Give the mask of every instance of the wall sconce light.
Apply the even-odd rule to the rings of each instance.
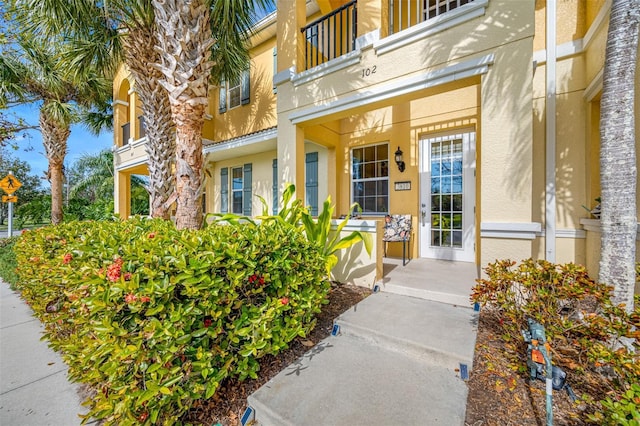
[[[403,160],[403,153],[400,149],[399,146],[395,153],[395,161],[397,165],[400,172],[403,172],[405,169],[405,164]]]

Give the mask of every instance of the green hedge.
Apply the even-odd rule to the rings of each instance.
[[[15,255],[13,251],[13,247],[18,237],[13,237],[9,238],[0,238],[0,279],[11,285],[12,289],[14,287],[18,277],[15,271],[16,263]]]
[[[326,260],[317,244],[309,241],[299,229],[275,217],[256,224],[249,222],[212,225],[201,231],[177,231],[171,222],[139,218],[120,222],[73,222],[26,232],[15,244],[20,291],[43,323],[51,346],[62,353],[73,379],[89,384],[98,391],[90,400],[88,417],[102,419],[108,424],[175,424],[196,399],[210,398],[225,377],[256,377],[258,358],[283,350],[295,336],[304,336],[314,326],[314,317],[326,300],[330,285],[326,278]]]

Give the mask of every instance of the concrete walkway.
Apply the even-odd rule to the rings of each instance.
[[[87,413],[86,408],[82,407],[77,385],[69,383],[67,379],[67,368],[59,355],[48,347],[46,342],[39,340],[43,329],[39,321],[32,315],[32,311],[6,283],[0,281],[0,424],[10,426],[39,426],[43,425],[62,426],[80,425],[81,421],[77,413]]]
[[[477,325],[477,313],[472,310],[468,301],[460,292],[469,290],[474,281],[448,287],[442,287],[435,293],[427,289],[430,277],[417,274],[412,278],[422,282],[423,291],[419,291],[420,283],[413,282],[410,294],[427,297],[437,294],[437,301],[406,295],[406,283],[392,278],[381,283],[382,292],[372,295],[339,317],[335,322],[339,330],[337,335],[327,338],[267,383],[248,398],[249,412],[245,413],[257,423],[264,426],[307,425],[368,425],[463,425],[466,411],[467,387],[463,378],[472,367]],[[463,274],[449,274],[446,279],[450,281],[470,278]],[[408,272],[398,269],[397,273],[405,279]],[[390,293],[399,287],[404,287],[398,294]],[[457,304],[464,300],[468,302],[464,305]]]

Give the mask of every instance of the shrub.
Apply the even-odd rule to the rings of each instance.
[[[16,265],[16,260],[13,251],[13,247],[18,237],[13,237],[7,238],[0,239],[0,278],[10,285],[13,289],[17,280],[17,275],[15,271]]]
[[[632,384],[640,382],[640,297],[636,295],[634,312],[629,314],[620,306],[614,305],[611,300],[611,287],[590,279],[583,266],[572,264],[559,265],[542,260],[527,259],[518,264],[510,260],[497,261],[484,268],[488,279],[478,279],[470,300],[489,308],[484,312],[493,317],[503,330],[502,336],[511,348],[519,347],[518,352],[524,354],[524,344],[520,331],[526,328],[526,319],[531,318],[544,325],[547,339],[553,347],[553,362],[564,369],[577,373],[572,376],[574,380],[579,380],[583,389],[595,395],[595,400],[604,398],[603,388],[615,399],[622,399]],[[606,404],[606,400],[600,404],[593,402],[590,411],[597,411]],[[595,417],[591,419],[598,422],[604,417]],[[589,397],[582,402],[592,402]]]
[[[46,335],[54,349],[61,351],[68,365],[71,378],[91,385],[98,392],[91,398],[88,418],[102,419],[108,424],[175,424],[195,400],[212,396],[225,377],[256,377],[258,358],[283,350],[295,336],[304,336],[314,326],[314,316],[325,302],[330,285],[326,278],[325,259],[316,245],[308,241],[298,229],[280,220],[265,220],[258,224],[238,221],[225,225],[217,224],[200,231],[179,231],[167,221],[136,218],[120,222],[72,222],[28,232],[16,242],[15,251],[19,269],[19,286],[24,297],[45,325]]]

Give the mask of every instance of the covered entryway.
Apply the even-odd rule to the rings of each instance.
[[[471,262],[475,262],[475,131],[437,136],[426,136],[420,139],[420,202],[419,235],[420,256],[427,258]]]

